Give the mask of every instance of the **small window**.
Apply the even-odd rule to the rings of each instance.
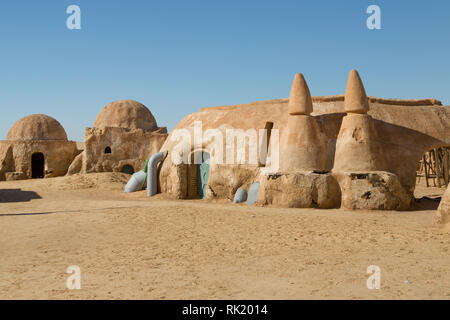
[[[107,154],[111,154],[112,152],[111,148],[109,146],[105,148],[104,153]]]

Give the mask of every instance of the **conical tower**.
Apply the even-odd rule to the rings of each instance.
[[[359,75],[356,70],[351,70],[348,78],[346,90],[345,95],[345,101],[344,105],[346,113],[351,113],[366,114],[369,110],[369,105],[365,90],[363,84]]]
[[[290,96],[288,108],[288,113],[291,115],[309,115],[313,112],[313,108],[312,101],[309,89],[307,85],[306,81],[301,73],[297,73],[294,78],[290,93]]]
[[[312,100],[308,86],[302,74],[296,74],[292,85],[289,102],[288,111],[289,112],[287,129],[281,138],[280,172],[304,171],[324,171],[326,160],[326,147],[321,130],[314,117],[310,115],[313,110]]]
[[[365,171],[382,171],[386,168],[386,164],[382,146],[376,127],[375,122],[371,116],[366,113],[369,111],[369,104],[364,87],[357,71],[353,69],[349,75],[345,97],[345,110],[347,114],[343,119],[337,140],[334,165],[333,171],[348,171],[352,172]]]

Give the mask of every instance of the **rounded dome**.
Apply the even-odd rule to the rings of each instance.
[[[94,127],[102,129],[106,127],[117,127],[129,129],[141,129],[145,131],[152,131],[157,129],[157,124],[155,119],[149,109],[145,105],[133,100],[120,100],[111,103],[104,107],[95,120]]]
[[[34,114],[23,118],[14,123],[7,136],[7,140],[62,140],[67,141],[67,135],[64,129],[60,123],[53,118],[43,114]]]

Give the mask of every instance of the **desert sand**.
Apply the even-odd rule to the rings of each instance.
[[[450,299],[450,231],[432,225],[438,201],[429,198],[418,202],[415,210],[404,212],[267,208],[201,200],[181,201],[171,200],[158,195],[148,200],[145,191],[126,195],[122,190],[129,176],[122,174],[103,173],[37,180],[0,182],[0,299]],[[368,265],[378,265],[381,270],[381,290],[369,290],[366,285]],[[75,264],[81,268],[81,290],[68,290],[66,268]],[[445,191],[438,188],[417,188],[417,198],[427,195],[436,198]]]

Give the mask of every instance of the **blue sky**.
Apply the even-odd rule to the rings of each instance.
[[[360,73],[369,95],[390,98],[437,98],[450,105],[450,0],[415,1],[397,0],[382,1],[346,0],[284,1],[246,0],[209,1],[197,0],[183,1],[107,0],[48,0],[42,1],[2,0],[0,4],[0,139],[4,139],[13,123],[21,117],[34,113],[44,113],[54,117],[63,124],[71,140],[83,141],[84,127],[92,126],[97,114],[107,103],[119,99],[135,99],[149,107],[160,125],[171,129],[186,115],[202,107],[233,104],[287,97],[294,74],[300,71],[305,75],[313,95],[343,94],[349,69],[356,68]],[[368,30],[366,26],[366,8],[372,4],[379,5],[382,13],[382,30]],[[66,9],[71,3],[81,7],[81,30],[69,30],[66,26]]]

